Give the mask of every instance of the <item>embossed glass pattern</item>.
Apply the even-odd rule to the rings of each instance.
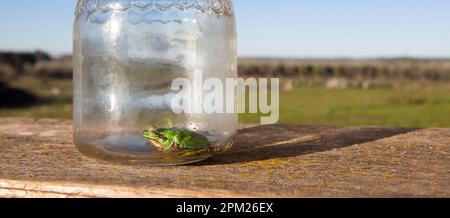
[[[171,99],[177,92],[170,90],[172,81],[177,78],[185,78],[192,81],[196,72],[201,72],[204,80],[208,78],[217,78],[225,84],[226,78],[237,78],[236,37],[234,15],[231,0],[78,0],[74,29],[74,141],[80,151],[88,156],[116,162],[161,165],[184,164],[198,161],[223,152],[231,147],[235,138],[237,126],[237,113],[195,114],[176,114],[171,109]],[[181,150],[166,152],[160,151],[141,134],[151,126],[161,128],[177,128],[184,129],[206,136],[211,145],[206,149],[185,151]]]

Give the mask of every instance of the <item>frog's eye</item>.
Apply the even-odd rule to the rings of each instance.
[[[163,140],[167,140],[169,138],[165,137],[167,136],[165,135],[161,132],[157,130],[158,131],[154,131],[153,134],[157,136],[159,138]]]

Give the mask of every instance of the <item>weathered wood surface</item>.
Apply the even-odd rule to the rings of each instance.
[[[249,127],[241,130],[236,146],[228,153],[191,166],[165,167],[119,166],[87,158],[78,153],[71,140],[72,130],[70,121],[25,119],[19,118],[2,118],[0,122],[0,197],[450,197],[450,129],[400,129],[369,127],[333,127],[287,126],[282,125]]]

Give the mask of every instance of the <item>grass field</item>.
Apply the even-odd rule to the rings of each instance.
[[[450,84],[443,82],[421,85],[414,85],[397,88],[355,89],[329,89],[322,87],[298,87],[293,90],[281,92],[280,105],[280,123],[293,124],[324,125],[372,125],[414,127],[450,127]],[[0,116],[4,116],[71,119],[72,115],[72,84],[71,80],[53,79],[44,82],[32,77],[24,77],[10,82],[10,86],[23,89],[35,94],[43,101],[28,108],[14,108],[10,109],[0,108]],[[259,123],[259,115],[253,114],[241,114],[240,123]]]
[[[448,84],[436,84],[423,87],[407,87],[391,89],[371,89],[367,90],[357,89],[328,89],[320,87],[301,87],[289,92],[283,92],[280,97],[280,123],[295,124],[330,125],[375,125],[403,127],[450,127],[450,89]],[[247,114],[240,117],[240,121],[247,123],[258,122],[258,115],[251,115]]]
[[[23,117],[46,118],[51,118],[72,119],[72,81],[65,79],[57,79],[41,80],[34,77],[20,77],[20,78],[10,81],[8,86],[15,88],[25,90],[39,97],[40,102],[29,107],[7,108],[0,108],[0,116],[3,117],[9,116],[10,117]]]

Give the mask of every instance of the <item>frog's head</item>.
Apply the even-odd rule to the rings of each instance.
[[[148,139],[151,140],[158,140],[160,137],[156,130],[144,130],[143,132],[143,136]]]
[[[164,129],[161,129],[151,128],[147,130],[144,130],[143,132],[143,136],[158,148],[164,148],[171,144],[170,143],[168,138],[164,133]]]

